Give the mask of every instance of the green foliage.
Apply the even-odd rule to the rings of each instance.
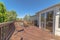
[[[6,11],[6,16],[5,21],[12,21],[16,20],[17,15],[15,11],[8,11],[7,13]]]
[[[0,3],[0,22],[4,22],[4,15],[6,11],[6,9],[3,3]]]
[[[23,18],[16,18],[16,21],[23,21]]]
[[[29,21],[30,19],[30,15],[25,15],[24,20]]]
[[[6,8],[3,3],[0,2],[0,22],[3,22],[12,21],[16,20],[17,15],[15,11],[14,10],[10,11],[7,11]]]

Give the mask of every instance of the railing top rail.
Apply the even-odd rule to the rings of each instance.
[[[6,22],[0,23],[0,28],[7,25],[11,23],[13,23],[13,21],[9,21],[11,22]]]

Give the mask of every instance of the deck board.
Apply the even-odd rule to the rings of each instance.
[[[50,40],[54,39],[55,40],[54,35],[42,29],[40,29],[34,26],[32,26],[25,28],[20,26],[19,23],[16,23],[16,27],[17,25],[15,32],[13,34],[10,39],[11,40],[21,40],[21,38],[24,40]],[[23,31],[17,32],[16,30],[21,30],[24,29]],[[18,25],[19,25],[19,26],[18,27]]]

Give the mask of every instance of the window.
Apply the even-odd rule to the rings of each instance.
[[[45,13],[41,14],[41,22],[45,22],[44,21],[45,14],[43,14]]]
[[[41,26],[44,27],[45,17],[45,13],[41,14]]]
[[[53,21],[53,11],[49,11],[51,12],[47,12],[46,17],[46,28],[50,30],[52,33]]]

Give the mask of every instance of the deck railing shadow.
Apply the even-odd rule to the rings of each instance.
[[[13,33],[15,29],[14,22],[3,22],[5,23],[0,23],[0,40],[9,40],[9,39]]]

